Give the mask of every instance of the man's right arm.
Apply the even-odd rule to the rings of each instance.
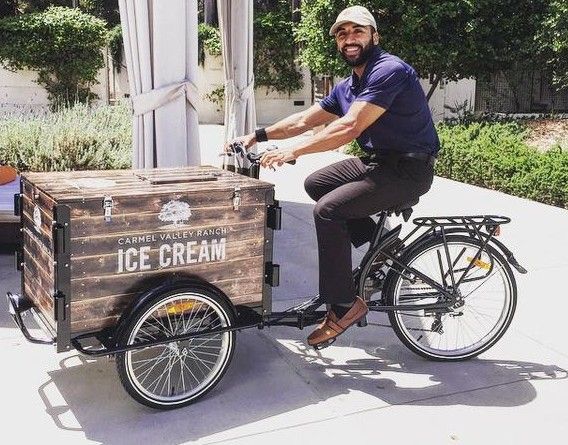
[[[315,127],[329,123],[338,117],[337,116],[324,110],[319,104],[314,104],[308,109],[290,116],[266,128],[266,132],[269,139],[285,139],[299,135]]]
[[[326,111],[318,104],[314,104],[308,109],[289,116],[266,128],[265,129],[268,139],[285,139],[299,135],[315,127],[329,123],[336,119],[338,116],[332,113]],[[256,143],[255,133],[251,133],[234,139],[225,143],[225,151],[229,151],[229,145],[237,141],[242,142],[247,149]]]

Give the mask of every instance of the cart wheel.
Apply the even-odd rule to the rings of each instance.
[[[220,380],[230,364],[236,343],[235,331],[201,336],[182,341],[167,342],[167,338],[187,333],[234,325],[233,313],[223,298],[205,286],[194,285],[166,291],[142,306],[121,333],[117,343],[121,346],[154,340],[164,340],[164,344],[117,354],[117,369],[122,384],[126,390],[134,399],[143,404],[158,409],[172,409],[190,404],[210,391]]]

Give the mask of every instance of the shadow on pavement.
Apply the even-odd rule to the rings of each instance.
[[[358,391],[376,398],[372,403],[366,398],[364,410],[404,404],[429,406],[452,405],[511,407],[527,404],[537,397],[537,393],[530,381],[566,379],[567,371],[557,366],[510,360],[489,360],[477,359],[464,363],[435,363],[412,358],[393,347],[375,347],[364,351],[372,357],[361,359],[349,359],[339,365],[333,360],[300,348],[294,352],[277,346],[280,351],[278,356],[269,341],[259,341],[258,333],[240,333],[235,358],[228,372],[217,387],[203,399],[191,406],[171,411],[155,411],[137,404],[122,390],[113,364],[106,359],[91,360],[75,356],[62,360],[60,369],[49,373],[50,379],[38,389],[48,413],[59,428],[72,431],[83,431],[87,439],[107,444],[164,443],[183,443],[301,409],[305,410],[301,420],[292,421],[291,425],[329,418],[329,413],[322,412],[321,402],[329,398]],[[59,404],[52,405],[49,395],[54,389],[60,393]],[[357,403],[346,405],[344,414],[357,411]],[[512,392],[507,383],[521,383]],[[482,382],[484,376],[496,383],[492,385]],[[301,369],[294,365],[298,361],[305,362]],[[410,374],[414,380],[411,385],[407,378]],[[474,391],[490,387],[492,391]],[[397,357],[403,356],[407,361],[400,361]],[[471,379],[477,383],[471,388]]]

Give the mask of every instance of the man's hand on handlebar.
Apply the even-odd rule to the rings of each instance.
[[[269,147],[264,152],[260,153],[247,152],[245,146],[240,140],[240,137],[230,142],[225,145],[225,152],[221,155],[226,155],[235,156],[239,159],[247,158],[251,163],[275,170],[274,164],[281,166],[285,163],[295,165],[297,156],[294,153],[292,149],[279,149],[275,146]]]
[[[237,144],[241,144],[246,151],[256,143],[255,133],[251,133],[251,134],[240,136],[231,140],[226,142],[224,146],[224,151],[227,153],[232,153],[235,151],[232,147]]]
[[[273,165],[275,164],[281,166],[285,163],[289,163],[294,164],[297,157],[294,153],[292,149],[275,149],[264,152],[260,160],[260,165],[266,168],[274,168]]]

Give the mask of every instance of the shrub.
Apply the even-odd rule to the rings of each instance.
[[[213,56],[220,56],[222,53],[222,49],[221,38],[219,29],[203,22],[198,25],[198,59],[200,64],[203,65],[205,60],[206,51]]]
[[[54,108],[77,101],[84,102],[93,97],[89,87],[95,83],[98,70],[104,66],[102,51],[106,43],[107,31],[104,21],[84,13],[79,10],[62,7],[50,7],[46,11],[9,17],[0,20],[0,61],[6,68],[14,70],[27,68],[38,71],[38,82],[48,90],[50,102]]]
[[[526,144],[527,129],[519,123],[511,122],[507,123],[474,123],[467,125],[457,125],[439,124],[438,129],[442,148],[436,168],[436,175],[496,190],[553,205],[568,208],[568,153],[564,152],[558,147],[542,153]]]
[[[132,139],[131,132],[132,119],[129,107],[125,104],[92,108],[82,104],[78,104],[71,108],[64,108],[54,113],[39,115],[9,116],[0,120],[0,164],[8,164],[22,171],[55,171],[101,169],[123,169],[131,166]]]

